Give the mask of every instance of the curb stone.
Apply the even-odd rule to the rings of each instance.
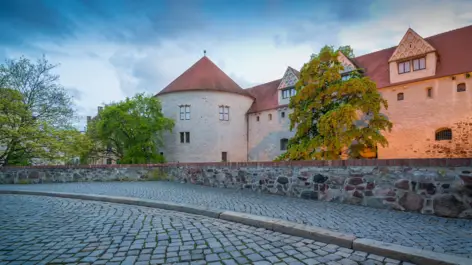
[[[182,212],[235,222],[266,229],[294,236],[306,238],[325,243],[332,244],[355,250],[383,256],[394,259],[427,265],[472,265],[472,259],[414,248],[363,238],[357,238],[353,235],[329,230],[323,228],[305,225],[279,219],[231,211],[225,211],[204,207],[155,200],[130,197],[111,196],[90,194],[37,191],[11,190],[0,190],[0,194],[11,194],[45,196],[86,200],[115,203],[149,207]]]

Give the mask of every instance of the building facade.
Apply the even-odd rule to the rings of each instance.
[[[390,146],[384,148],[379,147],[377,157],[381,159],[400,158],[419,158],[472,157],[472,51],[472,25],[426,38],[423,38],[412,29],[408,30],[397,46],[354,58],[348,58],[341,53],[338,59],[344,64],[346,72],[359,68],[376,83],[380,93],[388,102],[389,108],[383,111],[393,123],[393,130],[385,134]],[[296,133],[290,130],[289,115],[292,111],[288,108],[289,98],[296,93],[294,88],[300,73],[292,67],[287,68],[282,78],[250,88],[243,89],[212,62],[208,57],[204,56],[180,76],[156,95],[162,102],[164,115],[174,119],[176,123],[173,132],[165,134],[165,145],[160,151],[169,162],[269,161],[275,158],[286,150],[288,140]]]

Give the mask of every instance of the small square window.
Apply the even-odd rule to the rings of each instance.
[[[223,162],[227,162],[227,152],[222,152],[222,160]]]
[[[106,160],[106,164],[110,165],[111,163],[112,165],[112,160],[113,159],[109,158]]]
[[[404,100],[404,93],[398,93],[397,96],[397,100],[399,101]]]
[[[285,112],[281,112],[281,117],[284,118],[285,118]]]
[[[461,83],[457,85],[457,92],[465,92],[466,90],[466,85],[465,83]]]

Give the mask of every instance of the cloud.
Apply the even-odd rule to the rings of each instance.
[[[14,1],[0,1],[0,58],[16,58],[23,54],[33,59],[45,53],[52,63],[61,63],[56,72],[61,75],[61,82],[74,95],[80,116],[94,115],[99,104],[116,101],[139,92],[157,93],[203,56],[203,50],[207,50],[207,56],[243,88],[281,78],[288,65],[298,69],[324,45],[351,45],[357,55],[397,45],[409,25],[424,37],[470,24],[472,6],[470,0],[446,1],[435,0],[399,1],[366,0],[314,1],[262,0],[258,1],[176,0],[102,0],[98,1],[84,0],[57,1],[53,0],[18,0]]]
[[[381,5],[377,4],[372,6],[372,16],[364,22],[348,25],[342,28],[338,35],[341,42],[352,46],[356,55],[364,54],[378,50],[396,46],[408,29],[410,27],[423,37],[427,37],[433,35],[472,24],[472,18],[470,11],[472,8],[472,2],[467,0],[463,1],[433,1],[403,1],[389,2]],[[382,12],[382,10],[389,10],[389,12]]]

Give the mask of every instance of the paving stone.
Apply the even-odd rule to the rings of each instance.
[[[109,264],[196,264],[223,264],[227,265],[240,264],[288,264],[292,265],[307,264],[351,265],[361,262],[368,264],[398,264],[398,261],[387,259],[383,257],[339,247],[335,245],[323,243],[235,223],[199,216],[144,207],[57,198],[14,195],[0,195],[0,240],[0,262],[11,262],[11,264],[27,264],[27,258],[33,264],[44,264],[57,262],[67,264],[80,263],[92,265]],[[14,220],[22,220],[20,225]],[[465,253],[468,245],[464,243]],[[154,241],[156,237],[163,240]]]

